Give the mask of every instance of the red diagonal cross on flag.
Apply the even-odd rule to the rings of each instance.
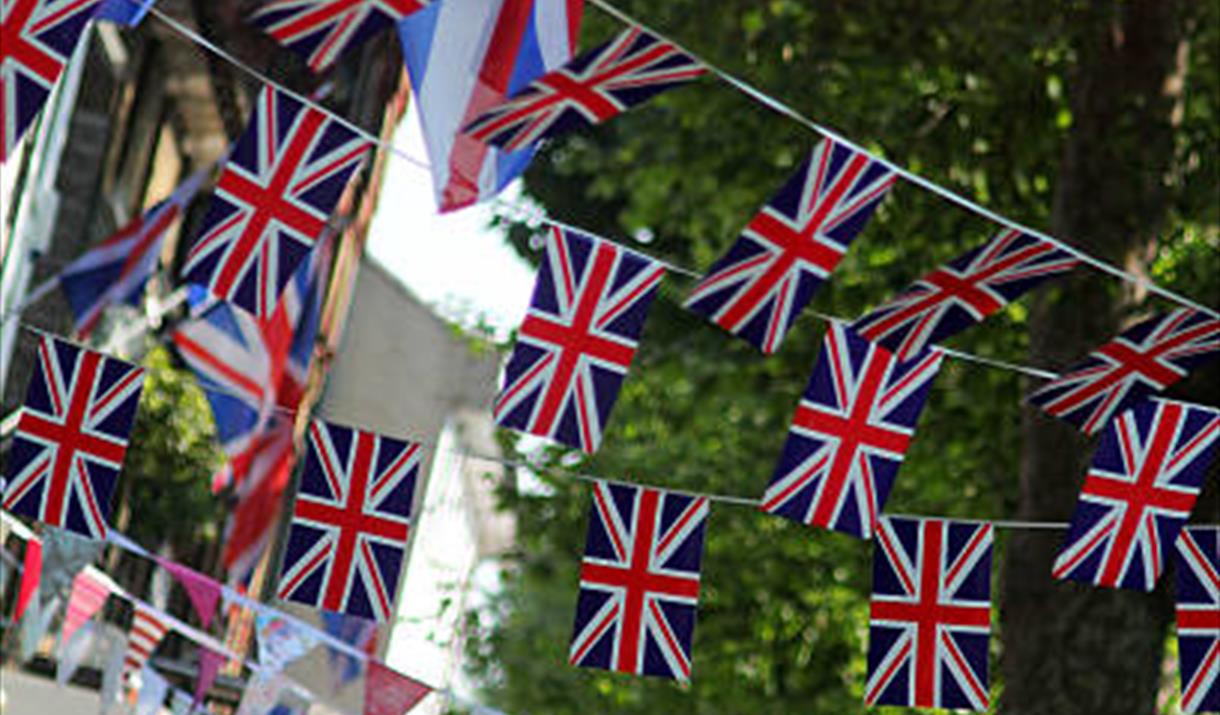
[[[954,302],[980,317],[989,316],[1006,305],[1002,297],[998,297],[986,288],[986,281],[1051,249],[1047,244],[1037,243],[997,261],[985,263],[982,269],[967,270],[961,273],[952,267],[942,267],[925,276],[920,282],[931,289],[926,294],[875,324],[868,326],[865,337],[884,334],[913,316],[932,309],[939,305]],[[929,320],[931,315],[922,319]]]
[[[628,567],[584,562],[581,569],[581,582],[620,588],[624,591],[620,632],[622,637],[615,669],[624,672],[636,672],[646,597],[651,594],[660,594],[689,599],[697,598],[700,584],[698,576],[679,576],[662,573],[652,569],[651,558],[656,532],[658,510],[661,492],[645,488],[641,493]],[[596,636],[587,641],[590,647],[599,640]],[[578,661],[584,654],[576,653],[571,660]],[[664,551],[665,544],[657,545],[657,551]],[[601,492],[595,492],[595,498],[602,499]],[[665,620],[658,616],[655,620],[661,624]],[[613,620],[613,614],[607,620],[607,624]],[[653,602],[650,608],[658,608]]]
[[[738,327],[749,316],[768,293],[798,262],[806,263],[822,275],[830,273],[842,258],[843,247],[816,239],[828,216],[869,163],[869,156],[855,153],[826,195],[822,197],[805,224],[795,228],[766,208],[755,216],[745,229],[745,233],[752,233],[778,249],[779,254],[767,269],[717,321],[731,329]],[[758,260],[766,260],[770,254],[764,254]],[[751,265],[745,264],[741,269],[747,269]]]
[[[82,0],[66,5],[57,12],[44,18],[37,25],[29,26],[34,13],[42,3],[42,0],[16,0],[5,19],[0,25],[0,58],[15,62],[35,74],[49,85],[55,84],[63,65],[59,58],[47,52],[37,45],[26,41],[22,34],[35,34],[44,28],[52,25],[65,16],[77,12],[81,6],[97,2],[97,0]]]
[[[1185,340],[1168,341],[1154,346],[1146,351],[1142,351],[1121,342],[1112,342],[1099,347],[1097,352],[1116,362],[1116,367],[1105,379],[1097,381],[1091,393],[1095,393],[1133,373],[1137,373],[1160,387],[1176,382],[1181,376],[1179,371],[1159,361],[1166,351],[1180,343],[1190,339],[1191,335],[1184,332]]]
[[[1152,442],[1133,482],[1095,471],[1089,472],[1081,493],[1105,499],[1123,502],[1125,507],[1121,521],[1107,529],[1099,531],[1075,559],[1065,560],[1055,571],[1056,579],[1071,571],[1081,559],[1091,554],[1094,543],[1114,533],[1112,542],[1099,578],[1099,585],[1117,586],[1137,531],[1152,509],[1163,509],[1187,515],[1192,510],[1197,497],[1195,492],[1160,487],[1156,483],[1157,477],[1167,469],[1166,459],[1178,434],[1178,426],[1183,416],[1182,406],[1175,403],[1165,403],[1161,418],[1163,422],[1153,433]],[[1129,432],[1120,426],[1118,433],[1127,454],[1133,453]],[[1153,573],[1160,573],[1158,564]]]
[[[574,102],[599,121],[605,121],[619,113],[618,106],[597,91],[596,81],[587,84],[573,78],[562,72],[556,72],[539,79],[539,83],[551,87],[556,93],[539,103],[552,104],[567,100]]]
[[[327,222],[294,204],[288,193],[299,166],[303,162],[318,130],[325,118],[320,112],[306,107],[303,116],[283,154],[275,164],[272,175],[265,186],[230,168],[223,172],[216,187],[240,198],[242,202],[254,207],[254,211],[231,251],[234,256],[247,256],[255,250],[272,221],[278,221],[311,240],[321,234]],[[227,260],[220,268],[213,292],[219,295],[229,294],[246,264],[239,260]],[[240,220],[245,217],[239,211],[234,220]]]
[[[48,419],[30,410],[24,411],[18,428],[23,434],[55,445],[55,460],[51,463],[43,520],[47,524],[62,526],[67,493],[71,486],[73,467],[77,469],[79,482],[96,524],[105,523],[80,455],[84,453],[115,465],[123,462],[126,446],[120,441],[85,431],[84,424],[89,415],[90,400],[102,359],[100,355],[91,351],[82,351],[80,367],[72,383],[69,396],[60,395],[51,372],[47,370],[48,390],[57,414],[65,414],[62,423]],[[109,391],[112,397],[121,394],[126,385],[142,376],[138,371],[133,371]],[[14,490],[5,506],[9,508],[24,495],[24,491]],[[93,405],[95,411],[105,410],[109,405],[108,400]],[[63,409],[65,396],[67,401],[66,414]]]
[[[929,519],[924,525],[922,551],[920,555],[918,597],[915,603],[875,600],[871,603],[871,620],[914,624],[916,632],[915,641],[914,706],[919,707],[934,707],[939,627],[947,625],[990,628],[990,609],[987,605],[969,606],[942,603],[940,595],[942,563],[944,548],[944,522]],[[891,668],[901,667],[912,645],[908,644],[902,654],[893,660]],[[958,574],[952,570],[944,574],[944,583],[952,583]],[[975,541],[985,538],[989,531],[981,528],[974,537]],[[907,583],[909,592],[915,593],[914,584]],[[878,682],[889,682],[888,674]],[[968,546],[962,553],[968,553],[972,550]],[[900,574],[905,583],[907,576]]]
[[[593,334],[593,321],[615,261],[616,249],[611,245],[598,242],[589,277],[577,299],[578,303],[570,326],[533,312],[528,315],[519,331],[521,335],[553,346],[559,350],[558,362],[541,405],[536,425],[539,432],[549,431],[558,415],[574,372],[581,357],[588,356],[627,368],[633,359],[634,351],[632,347]],[[550,364],[548,360],[540,362],[538,370]]]
[[[313,560],[318,561],[328,556],[332,558],[331,569],[321,607],[328,610],[341,611],[345,588],[350,581],[349,575],[354,567],[357,543],[362,534],[367,534],[404,543],[409,531],[408,526],[400,521],[371,514],[367,510],[371,505],[369,481],[374,466],[372,462],[377,440],[375,433],[357,432],[355,454],[343,506],[336,507],[305,493],[298,494],[294,517],[332,525],[340,531],[333,550],[321,550]],[[331,464],[326,453],[321,452],[324,467],[336,496],[342,493],[333,476],[342,473],[337,465]],[[280,593],[289,593],[298,586],[298,581],[312,573],[315,564],[311,563],[300,571],[296,579],[285,584]],[[363,557],[372,562],[371,550],[366,541],[360,544]],[[389,612],[390,604],[382,602],[384,612]]]
[[[851,468],[857,459],[865,458],[860,453],[863,447],[871,447],[892,454],[904,454],[911,440],[910,434],[869,420],[879,396],[890,362],[879,354],[875,354],[865,365],[865,372],[858,392],[853,394],[841,389],[842,398],[851,400],[846,417],[823,409],[815,409],[802,402],[793,420],[793,428],[801,428],[822,436],[832,436],[839,441],[833,452],[824,456],[807,472],[810,477],[821,470],[827,460],[833,460],[825,478],[825,484],[809,523],[813,525],[828,527],[832,523],[841,492],[846,488]],[[763,510],[771,510],[788,498],[794,491],[805,487],[808,479],[801,479],[763,503]],[[875,503],[875,498],[870,495],[869,504]],[[865,488],[871,486],[869,480],[865,480]]]

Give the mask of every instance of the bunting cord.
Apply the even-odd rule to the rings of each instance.
[[[337,650],[364,663],[375,660],[383,662],[345,641],[292,614],[252,598],[223,583],[216,582],[223,592],[225,599],[239,604],[264,616],[280,618],[292,623],[295,627],[307,633],[333,650]],[[107,542],[134,555],[159,563],[159,559],[145,548],[128,537],[114,530],[108,530],[107,535]],[[474,701],[459,695],[448,688],[435,687],[418,678],[406,676],[427,687],[438,696],[451,698],[465,706],[486,707]],[[265,670],[264,666],[249,659],[234,655],[233,659],[240,660],[256,672]]]
[[[1139,287],[1168,300],[1204,313],[1213,318],[1220,318],[1220,312],[1169,289],[1163,287],[1147,278],[1126,271],[1067,242],[1008,218],[978,203],[882,157],[878,157],[836,131],[811,119],[789,105],[712,63],[666,35],[643,23],[605,0],[587,0],[593,5],[622,23],[636,26],[673,45],[707,68],[715,77],[745,96],[821,136],[828,138],[857,152],[866,154],[906,180],[961,208],[998,224],[1048,242],[1067,252],[1097,270]]]
[[[589,483],[601,482],[653,489],[702,498],[729,505],[759,508],[762,500],[742,496],[691,491],[610,478],[569,470],[563,470],[524,461],[454,449],[444,449],[436,442],[426,439],[408,438],[435,454],[445,452],[460,457],[491,462],[515,469],[523,469],[562,479],[567,479]],[[974,523],[991,523],[996,529],[1030,530],[1064,529],[1068,526],[1065,522],[997,519],[972,519],[953,517],[932,517],[925,515],[918,518],[941,518]],[[72,341],[37,327],[22,323],[22,327],[34,334],[66,341],[83,349],[97,351],[87,346]],[[243,396],[222,389],[200,378],[197,383],[202,391],[239,398]],[[270,410],[294,418],[300,410],[276,405]],[[328,419],[325,415],[315,412],[314,418],[324,421]],[[997,366],[1008,365],[1010,369],[1017,369],[1021,367],[995,361]],[[978,362],[990,362],[975,356],[970,356]]]

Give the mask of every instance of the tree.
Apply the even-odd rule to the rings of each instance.
[[[759,3],[660,3],[623,2],[622,7],[706,57],[889,158],[1001,212],[1205,300],[1220,291],[1218,187],[1220,77],[1216,67],[1220,17],[1214,4],[985,2]],[[471,638],[490,701],[510,712],[844,713],[862,711],[871,547],[848,537],[817,532],[742,508],[714,506],[706,545],[692,684],[687,690],[664,682],[569,668],[566,659],[588,503],[585,485],[544,476],[551,493],[504,496],[520,523],[519,548],[500,595]],[[718,84],[706,82],[668,94],[600,128],[551,143],[526,175],[526,191],[558,219],[620,238],[683,266],[708,267],[817,140],[814,135]],[[807,315],[775,356],[766,358],[679,307],[692,282],[677,274],[664,284],[600,451],[579,463],[555,449],[543,464],[670,487],[754,497],[763,491],[825,326]],[[1167,631],[1165,600],[1051,585],[1048,565],[1058,537],[1001,533],[993,695],[1002,711],[1017,713],[1152,713]],[[889,512],[994,518],[1064,519],[1073,505],[1088,447],[1068,429],[1022,409],[1031,382],[1012,373],[951,360],[938,379],[889,503]],[[815,300],[812,310],[848,317],[858,315],[930,269],[994,234],[995,226],[910,185],[899,185]],[[1067,366],[1131,316],[1155,306],[1108,278],[1086,271],[1044,290],[951,341],[953,348],[1050,367]],[[587,48],[621,28],[591,10],[581,44]],[[1181,393],[1215,405],[1213,371],[1185,385]],[[508,236],[527,255],[528,228],[513,225]]]

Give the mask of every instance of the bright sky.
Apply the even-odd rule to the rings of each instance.
[[[370,230],[369,251],[421,299],[446,317],[470,325],[481,316],[503,336],[523,320],[534,281],[533,269],[506,244],[499,232],[488,228],[494,211],[484,203],[445,215],[437,213],[429,172],[398,157],[389,157],[382,194]],[[411,110],[394,135],[394,145],[421,159],[427,158],[415,111]],[[511,198],[519,194],[519,187],[513,185],[501,195]]]

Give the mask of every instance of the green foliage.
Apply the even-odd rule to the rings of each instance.
[[[615,3],[703,56],[899,163],[1033,227],[1049,226],[1055,177],[1073,119],[1069,98],[1085,4],[1031,2],[795,2],[791,0],[646,3]],[[519,555],[511,561],[504,592],[482,618],[472,649],[490,701],[507,711],[547,713],[861,713],[871,548],[848,537],[814,531],[740,507],[714,505],[707,539],[691,686],[570,668],[566,661],[588,505],[586,485],[545,476],[549,495],[505,495],[505,506],[519,518]],[[551,450],[542,463],[673,488],[757,497],[768,481],[796,401],[807,379],[824,327],[810,311],[856,316],[936,265],[985,239],[996,227],[910,185],[900,183],[776,355],[766,358],[679,307],[693,281],[675,274],[664,284],[598,454],[587,459]],[[696,269],[708,266],[801,160],[818,137],[713,81],[666,94],[602,127],[555,142],[540,155],[526,177],[527,192],[558,219],[608,235],[644,238],[643,250]],[[887,511],[997,519],[1015,513],[1022,397],[1031,385],[1012,373],[951,360],[938,378]],[[1220,144],[1217,6],[1200,4],[1170,188],[1172,207],[1154,265],[1155,279],[1212,303],[1220,288],[1217,202]],[[1023,301],[949,342],[952,347],[1006,360],[1023,361],[1028,304]],[[620,28],[591,7],[581,46],[588,47]],[[528,257],[529,228],[511,226],[509,238]]]
[[[186,547],[202,539],[215,540],[224,511],[223,503],[209,492],[210,475],[221,465],[222,456],[215,445],[213,420],[206,398],[190,373],[173,367],[169,353],[164,348],[156,347],[144,359],[146,379],[120,483],[121,503],[130,513],[129,523],[123,527],[137,542],[153,546],[166,541],[178,547]]]

